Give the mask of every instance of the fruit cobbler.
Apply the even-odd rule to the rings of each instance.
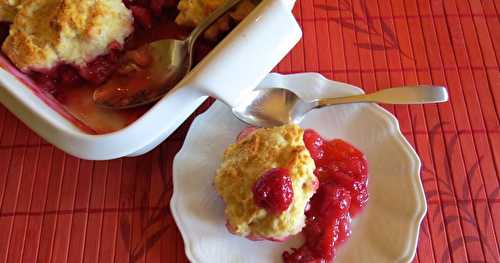
[[[254,239],[282,240],[287,237],[299,233],[305,223],[304,209],[317,188],[317,180],[313,173],[315,168],[314,162],[306,148],[302,139],[303,131],[297,126],[291,125],[269,129],[260,129],[238,142],[229,146],[224,153],[224,158],[215,178],[215,187],[226,203],[227,226],[231,232]]]
[[[254,240],[265,239],[281,242],[291,235],[302,232],[305,237],[305,243],[300,247],[285,251],[282,256],[284,262],[329,262],[334,259],[336,248],[350,237],[351,231],[351,219],[361,211],[368,201],[368,173],[367,162],[362,152],[343,140],[338,139],[327,140],[311,129],[305,130],[293,124],[278,127],[262,129],[249,128],[242,131],[237,140],[225,150],[222,162],[214,179],[215,189],[224,201],[228,229],[231,233]]]
[[[25,83],[32,87],[45,91],[74,116],[86,124],[98,134],[113,131],[123,127],[145,112],[146,108],[121,111],[115,111],[100,108],[92,104],[91,94],[94,89],[105,83],[115,73],[124,74],[123,65],[133,64],[141,68],[143,60],[134,49],[149,42],[166,38],[182,39],[209,14],[224,2],[223,0],[0,0],[1,47],[2,55],[0,66],[16,75],[28,75],[33,83]],[[254,8],[255,4],[249,0],[244,0],[232,10],[222,17],[204,32],[204,37],[195,47],[195,62],[200,60],[215,45],[217,41]],[[101,121],[110,119],[109,123]]]

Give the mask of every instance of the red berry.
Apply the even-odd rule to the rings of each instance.
[[[255,203],[260,207],[266,209],[269,213],[276,214],[286,211],[293,200],[293,193],[292,182],[287,169],[281,168],[275,168],[268,171],[257,180],[253,187],[253,195]]]
[[[119,66],[118,59],[118,50],[111,50],[108,54],[100,56],[90,62],[84,67],[80,68],[79,73],[84,79],[94,84],[101,84],[107,80],[111,75]]]
[[[39,72],[33,72],[30,74],[35,83],[39,85],[44,91],[50,94],[54,94],[57,92],[57,88],[54,82],[53,78],[51,78],[50,74],[47,74]]]
[[[69,86],[77,84],[82,81],[82,79],[75,68],[69,65],[61,65],[58,71],[60,76],[60,80],[63,86]]]
[[[320,160],[323,156],[324,152],[323,147],[324,141],[319,134],[315,131],[311,129],[306,129],[303,136],[304,142],[311,156],[315,161]]]
[[[152,18],[149,10],[143,7],[135,5],[132,5],[128,8],[131,10],[134,17],[143,28],[150,29],[152,25]]]
[[[362,157],[363,155],[362,153],[351,145],[344,141],[339,139],[335,139],[330,141],[325,146],[325,150],[330,158],[330,159],[337,160],[343,160],[348,159],[352,157]]]
[[[362,152],[346,142],[339,139],[323,142],[322,148],[324,152],[321,159],[315,160],[316,166],[315,174],[319,178],[320,184],[332,182],[347,189],[351,192],[352,199],[351,210],[350,212],[352,216],[356,215],[366,204],[368,197],[367,187],[368,173],[367,162]],[[306,145],[309,151],[316,152],[319,151],[309,144]]]

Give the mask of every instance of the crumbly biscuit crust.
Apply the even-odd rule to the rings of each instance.
[[[17,12],[18,6],[23,2],[20,0],[0,0],[0,21],[3,22],[12,22]]]

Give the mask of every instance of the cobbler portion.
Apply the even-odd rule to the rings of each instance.
[[[147,107],[132,110],[112,111],[93,105],[90,91],[104,84],[114,74],[127,74],[127,69],[134,68],[128,66],[146,67],[140,63],[145,61],[140,52],[135,51],[139,46],[160,39],[169,38],[184,39],[192,29],[221,4],[224,0],[0,0],[0,37],[2,54],[10,61],[0,58],[2,67],[10,71],[31,88],[40,89],[47,93],[50,101],[54,98],[57,102],[49,105],[61,104],[67,111],[97,133],[105,133],[117,130],[126,126],[145,112]],[[225,34],[249,13],[256,6],[249,0],[245,0],[206,30],[204,39],[200,39],[195,46],[195,63],[203,58]],[[25,75],[29,76],[34,83],[26,81]],[[69,106],[69,102],[79,104]]]
[[[338,139],[326,140],[313,130],[303,130],[294,124],[265,129],[248,128],[242,131],[234,144],[230,145],[225,151],[223,160],[215,178],[215,188],[224,201],[228,229],[232,233],[252,239],[256,237],[277,241],[285,240],[289,236],[302,231],[305,237],[305,242],[302,246],[283,253],[282,258],[285,263],[328,262],[334,260],[336,248],[347,240],[351,233],[351,219],[365,207],[368,200],[368,173],[367,162],[362,152],[346,142]]]
[[[55,67],[59,63],[63,62],[82,69],[91,61],[97,57],[108,52],[110,45],[114,48],[121,48],[125,40],[133,31],[133,20],[132,13],[125,6],[121,0],[81,0],[77,1],[63,0],[38,0],[36,1],[25,1],[21,6],[14,19],[8,36],[2,46],[2,50],[19,69],[26,72],[30,70],[41,71]],[[87,75],[83,71],[81,75]]]
[[[302,139],[303,130],[294,124],[280,127],[257,130],[228,147],[214,181],[216,190],[222,197],[226,205],[225,212],[227,220],[227,227],[232,233],[252,239],[284,240],[291,235],[298,234],[305,224],[305,212],[306,206],[317,187],[317,180],[313,173],[315,168],[314,162],[306,148]]]

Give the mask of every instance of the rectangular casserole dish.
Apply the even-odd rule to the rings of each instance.
[[[70,121],[71,116],[57,109],[59,105],[53,100],[48,100],[34,90],[25,85],[9,72],[5,63],[0,63],[0,102],[29,127],[46,140],[60,149],[76,157],[92,160],[104,160],[143,154],[154,148],[166,138],[189,117],[210,94],[207,90],[217,87],[224,95],[239,96],[246,91],[253,89],[292,48],[299,40],[302,33],[291,12],[295,0],[264,0],[209,53],[193,70],[164,97],[153,106],[141,117],[126,127],[115,132],[99,135],[89,134]]]

